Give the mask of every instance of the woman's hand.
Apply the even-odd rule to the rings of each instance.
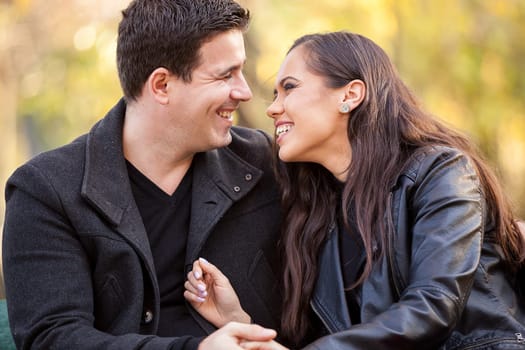
[[[194,262],[192,271],[188,273],[186,282],[184,296],[193,307],[205,318],[214,325],[219,328],[232,321],[243,323],[250,323],[250,317],[242,308],[239,300],[227,277],[223,275],[219,269],[205,259],[201,258]]]

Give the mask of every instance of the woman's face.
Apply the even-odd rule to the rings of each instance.
[[[323,165],[336,176],[346,169],[350,161],[350,145],[347,134],[347,129],[349,114],[339,112],[339,107],[345,99],[345,87],[337,89],[326,87],[325,78],[310,71],[306,64],[307,55],[304,46],[298,46],[291,51],[284,60],[277,77],[274,102],[267,108],[267,115],[274,120],[276,141],[279,146],[279,158],[286,162],[313,162]]]

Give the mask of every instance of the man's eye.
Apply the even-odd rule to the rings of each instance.
[[[287,83],[283,85],[283,89],[286,91],[290,90],[296,87],[296,85],[292,83]]]

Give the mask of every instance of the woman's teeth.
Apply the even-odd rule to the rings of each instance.
[[[281,125],[276,128],[276,135],[279,136],[289,131],[292,127],[290,124],[283,124],[285,125]]]

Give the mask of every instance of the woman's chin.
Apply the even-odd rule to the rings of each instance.
[[[289,152],[287,152],[281,148],[279,151],[278,155],[280,160],[284,162],[296,162],[300,161],[298,158]]]

